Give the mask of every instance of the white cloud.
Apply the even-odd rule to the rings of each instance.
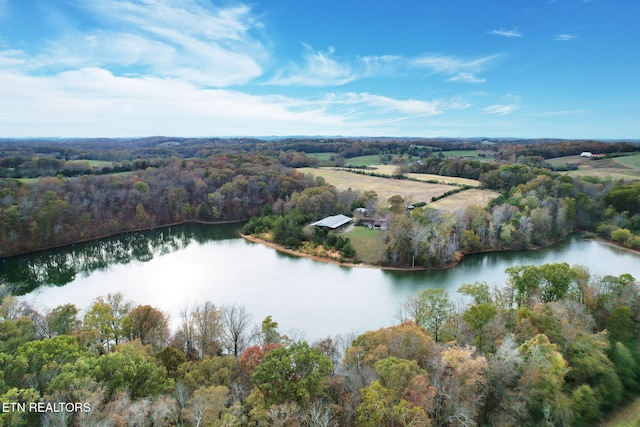
[[[573,34],[559,34],[554,36],[554,40],[559,41],[569,41],[574,40],[578,38],[578,36]]]
[[[488,32],[488,34],[495,35],[503,37],[512,38],[517,38],[522,36],[522,34],[517,30],[505,30],[499,29],[501,30],[493,30]]]
[[[439,55],[429,55],[416,58],[413,62],[416,66],[430,69],[432,72],[445,74],[456,75],[463,72],[478,72],[483,70],[502,55],[495,55],[490,55],[473,59],[463,59],[451,56]]]
[[[251,15],[251,10],[245,6],[218,8],[196,0],[147,0],[143,2],[120,0],[87,0],[77,4],[89,10],[100,23],[98,28],[88,31],[68,29],[66,33],[52,38],[47,47],[29,61],[30,69],[57,71],[74,68],[91,67],[106,67],[123,74],[152,75],[179,78],[202,86],[219,87],[245,83],[263,74],[261,63],[266,62],[268,55],[262,43],[250,33],[262,25]]]
[[[484,114],[501,115],[507,115],[518,109],[519,109],[519,105],[515,104],[510,104],[504,105],[500,104],[496,104],[491,106],[487,107],[482,110]]]
[[[333,54],[334,50],[330,49],[326,52],[314,51],[311,47],[306,46],[305,62],[303,66],[291,65],[285,70],[278,73],[274,78],[269,81],[269,84],[287,86],[340,86],[352,81],[357,77],[349,64],[341,63],[331,57]]]
[[[21,50],[15,49],[0,51],[0,69],[12,68],[20,66],[22,67],[28,60],[28,56]]]
[[[441,114],[440,106],[440,102],[436,101],[404,100],[399,100],[383,96],[366,93],[349,93],[332,97],[332,102],[338,104],[361,104],[378,109],[395,111],[400,113],[421,116],[428,116]]]
[[[486,81],[486,79],[480,78],[477,77],[470,73],[461,72],[454,76],[446,80],[449,81],[456,81],[468,83],[482,83]]]
[[[377,133],[391,123],[422,118],[442,114],[445,110],[466,107],[457,101],[398,99],[367,93],[354,93],[332,94],[315,99],[299,99],[276,95],[257,96],[226,89],[205,89],[181,79],[141,76],[117,76],[105,69],[93,67],[63,72],[49,76],[29,76],[13,71],[0,72],[0,111],[5,112],[0,117],[0,128],[5,129],[4,136],[102,136],[109,137],[150,135],[154,134],[192,136],[213,135],[362,134]]]

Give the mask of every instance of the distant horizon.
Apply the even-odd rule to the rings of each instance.
[[[640,138],[569,138],[547,137],[502,137],[480,136],[435,136],[431,137],[417,136],[370,135],[356,135],[352,136],[338,135],[222,135],[189,136],[171,135],[144,135],[142,136],[121,136],[117,137],[97,136],[36,136],[8,137],[0,136],[0,141],[15,140],[89,140],[99,139],[120,140],[131,140],[157,138],[202,139],[207,139],[211,138],[222,139],[257,139],[266,141],[297,138],[310,140],[330,138],[343,139],[395,139],[436,140],[440,139],[445,140],[497,140],[501,141],[520,140],[528,141],[533,140],[568,141],[589,141],[612,142],[623,142],[640,143]]]

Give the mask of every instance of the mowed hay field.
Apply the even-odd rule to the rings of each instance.
[[[499,196],[499,193],[491,190],[481,189],[468,189],[428,204],[429,207],[454,213],[465,210],[468,206],[476,206],[483,207],[487,205],[490,201]]]
[[[423,201],[429,203],[431,198],[439,196],[458,187],[444,184],[435,184],[405,180],[368,176],[340,170],[320,168],[299,168],[298,171],[318,177],[322,177],[330,184],[342,191],[349,189],[363,191],[372,190],[376,192],[380,201],[385,201],[392,196],[398,194],[405,198],[409,198],[414,203]]]
[[[439,175],[431,174],[407,173],[406,176],[412,179],[423,181],[438,181],[439,183],[448,184],[464,185],[480,187],[481,183],[477,180],[464,178],[443,176]],[[392,165],[372,165],[371,167],[375,169],[370,171],[379,174],[393,176],[398,166]]]
[[[386,201],[389,197],[398,194],[405,198],[409,197],[413,203],[424,201],[431,207],[448,211],[453,213],[465,209],[469,206],[484,206],[491,200],[500,194],[491,190],[479,189],[468,189],[446,197],[435,202],[431,202],[431,197],[436,197],[460,187],[450,185],[429,183],[368,176],[340,170],[320,168],[299,168],[300,172],[317,176],[321,176],[330,184],[343,191],[350,188],[355,190],[364,191],[371,190],[376,191],[381,202]]]
[[[632,180],[640,178],[640,154],[635,155],[597,160],[576,156],[568,156],[549,159],[546,162],[555,166],[563,166],[569,164],[578,165],[578,170],[562,172],[572,176],[593,176],[603,178],[610,177],[614,179]]]

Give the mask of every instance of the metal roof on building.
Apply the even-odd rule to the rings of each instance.
[[[349,217],[342,214],[338,214],[340,215],[330,216],[318,221],[311,224],[312,226],[323,227],[327,227],[333,229],[338,228],[347,223],[353,220]]]

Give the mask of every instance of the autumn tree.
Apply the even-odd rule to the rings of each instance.
[[[128,315],[128,321],[125,326],[125,333],[130,340],[139,339],[143,344],[152,346],[153,348],[158,349],[166,345],[169,335],[168,320],[164,313],[156,308],[146,305],[139,305],[130,311]]]

